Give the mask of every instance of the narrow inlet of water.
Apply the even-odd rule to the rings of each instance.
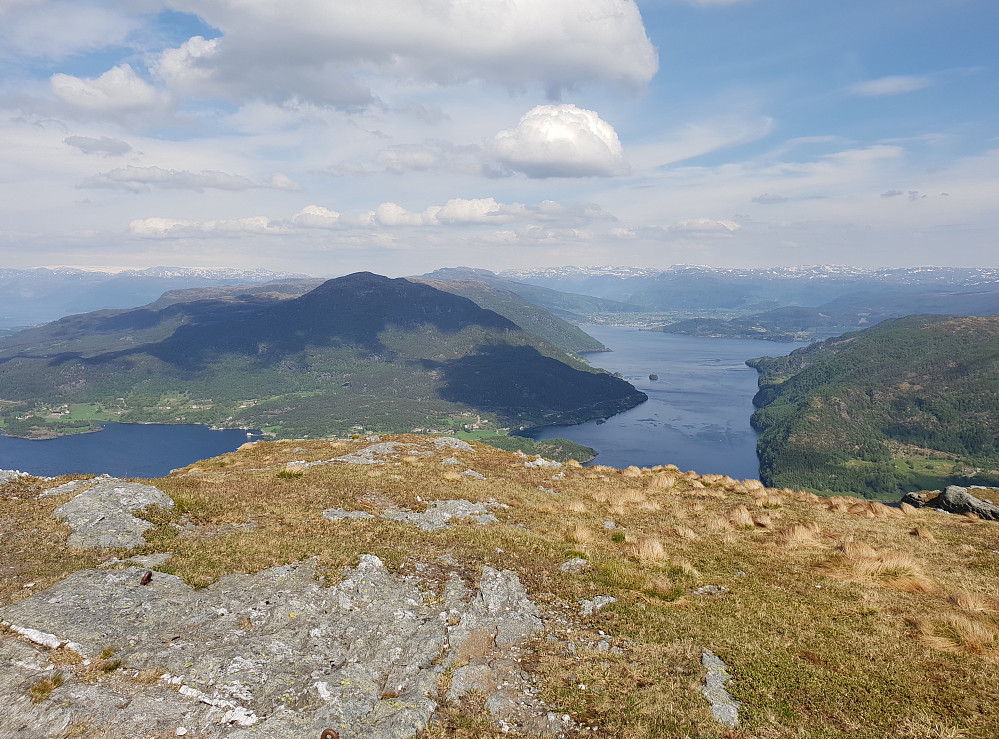
[[[613,351],[587,354],[587,359],[594,365],[620,374],[650,398],[644,404],[610,418],[571,426],[547,426],[526,433],[533,439],[563,437],[598,450],[594,463],[618,467],[675,464],[683,470],[693,469],[702,474],[725,474],[737,479],[756,478],[759,472],[756,444],[758,435],[749,424],[759,374],[744,361],[761,356],[782,356],[805,344],[772,342],[746,339],[721,339],[699,338],[615,326],[589,325],[581,327]]]

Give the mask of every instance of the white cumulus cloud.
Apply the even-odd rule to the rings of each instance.
[[[188,236],[237,236],[243,234],[281,234],[284,230],[273,224],[268,218],[261,216],[240,219],[225,220],[191,221],[157,217],[132,220],[129,226],[129,232],[134,235],[146,238],[172,238]]]
[[[317,205],[309,205],[297,214],[292,217],[292,222],[297,225],[308,228],[332,228],[337,226],[340,222],[340,213]]]
[[[174,8],[195,13],[223,34],[217,39],[194,38],[162,55],[157,71],[172,88],[233,99],[299,100],[338,105],[363,105],[373,98],[359,78],[370,79],[369,71],[388,77],[445,84],[479,80],[510,87],[538,83],[552,95],[565,88],[591,82],[642,86],[657,72],[658,60],[634,0],[494,0],[485,3],[455,0],[286,0],[278,5],[269,0],[173,0]]]
[[[629,167],[624,160],[622,146],[614,128],[599,117],[596,112],[579,108],[572,104],[538,105],[526,113],[515,128],[503,130],[497,133],[492,144],[492,150],[497,159],[509,168],[535,178],[611,176],[627,173]]]
[[[168,102],[168,96],[140,78],[128,63],[114,67],[96,78],[83,78],[61,73],[53,75],[50,79],[50,85],[53,92],[61,99],[72,106],[92,112],[115,112],[164,107]]]

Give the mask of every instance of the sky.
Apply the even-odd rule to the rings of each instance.
[[[494,269],[579,265],[759,267],[828,264],[874,267],[925,265],[999,267],[999,2],[982,0],[280,0],[0,0],[0,267],[241,267],[323,275],[369,270],[397,277],[457,265]]]

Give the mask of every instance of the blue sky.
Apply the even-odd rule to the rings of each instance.
[[[567,264],[763,266],[816,264],[999,266],[999,43],[999,8],[993,0],[879,0],[815,3],[798,0],[362,0],[61,0],[0,0],[0,246],[3,266],[246,266],[326,275],[364,269],[400,276],[458,264],[496,269]]]

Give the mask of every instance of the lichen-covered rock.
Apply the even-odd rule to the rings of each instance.
[[[727,690],[725,687],[731,680],[726,664],[712,652],[706,649],[702,653],[701,663],[707,670],[705,685],[701,689],[711,706],[712,714],[715,720],[733,729],[738,723],[738,712],[740,705]]]
[[[198,592],[173,575],[158,572],[143,586],[144,568],[79,571],[46,590],[0,610],[0,617],[10,630],[0,637],[0,700],[17,708],[0,720],[0,736],[56,737],[70,725],[115,725],[117,736],[147,736],[183,728],[193,735],[209,737],[315,739],[328,727],[344,738],[394,739],[411,736],[425,728],[438,703],[437,687],[444,670],[459,658],[484,666],[497,721],[547,732],[559,724],[531,693],[530,679],[513,658],[525,639],[541,631],[540,613],[513,572],[484,568],[478,592],[471,591],[453,574],[439,596],[416,576],[391,575],[378,558],[364,554],[356,567],[346,569],[339,584],[325,588],[318,580],[314,562],[272,568],[253,575],[231,575]],[[18,699],[40,675],[53,673],[47,649],[69,648],[95,662],[111,650],[122,665],[113,678],[91,686],[68,673],[66,682],[38,704]],[[128,683],[127,675],[149,669],[162,676],[157,683]],[[507,671],[517,679],[496,680]]]
[[[72,530],[68,542],[70,546],[85,548],[115,547],[120,548],[132,548],[146,544],[142,535],[153,524],[133,516],[132,512],[142,510],[151,505],[157,505],[164,508],[171,508],[175,505],[172,499],[155,487],[111,478],[99,478],[98,482],[55,510],[53,515],[65,521]]]
[[[434,437],[432,441],[435,446],[440,450],[447,449],[452,449],[466,451],[473,451],[474,449],[468,442],[452,437]]]
[[[593,615],[605,606],[618,601],[614,596],[598,595],[591,600],[579,599],[580,609],[580,615],[586,616]]]
[[[422,513],[418,513],[410,511],[386,511],[382,517],[415,525],[426,531],[432,531],[444,529],[452,519],[470,519],[482,525],[497,523],[498,519],[489,511],[489,503],[475,503],[465,500],[458,500],[441,500],[431,502],[426,511]]]
[[[334,521],[348,519],[371,519],[376,517],[373,514],[362,511],[351,511],[341,508],[331,508],[323,511],[323,517],[329,520]]]
[[[941,493],[907,493],[901,501],[917,507],[932,507],[951,513],[960,515],[973,514],[984,520],[999,521],[999,506],[978,498],[971,494],[966,487],[955,486],[949,486]]]
[[[22,472],[18,470],[6,470],[0,469],[0,485],[3,485],[11,481],[25,476],[29,476],[28,473]]]
[[[591,565],[588,560],[577,557],[566,561],[559,567],[559,571],[575,574],[581,573],[591,568]]]

